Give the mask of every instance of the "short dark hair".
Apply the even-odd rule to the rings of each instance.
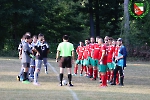
[[[108,40],[113,40],[112,36],[111,38],[110,36]]]
[[[84,39],[90,41],[90,38],[89,38]]]
[[[84,41],[79,41],[80,44],[80,42],[84,43]]]
[[[69,39],[68,35],[64,35],[63,38],[64,40],[68,40]]]
[[[24,35],[25,40],[26,39],[30,39],[32,37],[28,35]]]
[[[39,33],[38,36],[45,36],[41,33]]]

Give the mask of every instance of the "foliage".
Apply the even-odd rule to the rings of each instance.
[[[20,39],[25,32],[29,31],[32,35],[36,35],[42,33],[45,35],[46,39],[52,46],[52,55],[54,55],[53,52],[55,52],[56,47],[52,44],[55,43],[57,44],[62,41],[62,36],[67,33],[70,37],[70,41],[75,44],[78,44],[78,41],[83,40],[89,37],[90,29],[90,12],[92,11],[93,14],[94,26],[94,33],[102,37],[107,36],[105,35],[111,36],[116,39],[116,38],[120,37],[124,38],[126,36],[124,32],[124,18],[123,14],[124,8],[123,0],[5,0],[0,0],[0,20],[1,18],[0,26],[1,30],[0,31],[1,35],[0,36],[0,44],[1,42],[0,50],[5,52],[7,51],[16,50],[19,43]],[[142,19],[136,19],[130,16],[130,34],[128,38],[130,45],[130,54],[132,55],[134,49],[146,43],[150,46],[150,33],[149,35],[150,27],[149,29],[150,23],[150,18],[149,20],[150,12]],[[92,10],[89,7],[92,5]],[[89,1],[93,4],[91,4],[90,6]]]

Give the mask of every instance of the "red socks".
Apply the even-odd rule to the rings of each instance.
[[[93,75],[93,67],[89,67],[89,76],[92,77]]]
[[[101,76],[102,84],[100,86],[104,87],[107,86],[107,81],[106,76],[107,78],[106,74],[102,74]]]
[[[110,72],[110,81],[114,80],[113,79],[113,72],[114,71]]]
[[[110,71],[108,71],[106,72],[107,76],[107,79],[109,82],[110,78]]]
[[[96,79],[98,74],[98,70],[96,69],[92,72],[94,72],[93,77],[95,79]]]
[[[78,69],[78,65],[75,65],[74,70],[74,74],[77,74]]]

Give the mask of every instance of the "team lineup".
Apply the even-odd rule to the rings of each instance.
[[[101,87],[105,87],[109,86],[106,84],[124,86],[124,69],[126,66],[126,59],[127,53],[126,48],[123,44],[123,41],[121,37],[116,40],[111,37],[107,36],[103,39],[98,36],[96,38],[92,37],[89,39],[85,39],[85,42],[81,41],[79,42],[79,46],[75,50],[73,44],[69,42],[69,37],[65,34],[62,39],[63,39],[63,42],[59,43],[58,48],[57,46],[56,63],[57,61],[60,69],[59,80],[60,80],[59,85],[59,86],[63,86],[64,84],[63,82],[64,70],[66,67],[68,74],[68,85],[72,87],[74,86],[72,83],[72,76],[76,77],[78,73],[80,76],[84,76],[88,78],[92,81],[99,80],[100,84],[99,86]],[[19,58],[21,61],[21,66],[22,64],[18,77],[17,75],[17,80],[22,82],[23,83],[27,84],[31,82],[32,79],[33,83],[33,84],[38,86],[40,85],[38,81],[38,79],[42,64],[42,62],[45,68],[45,74],[48,74],[47,67],[47,59],[49,51],[49,46],[47,42],[46,42],[43,34],[39,34],[38,36],[34,35],[31,39],[31,35],[30,32],[26,32],[21,39],[21,43],[20,43],[18,48],[19,54]],[[75,59],[75,55],[74,51],[76,51],[76,52],[78,56],[74,66],[74,71],[72,75],[72,64],[74,64]],[[79,67],[80,64],[81,68],[78,72]]]
[[[96,80],[99,76],[100,87],[106,87],[108,82],[110,85],[114,85],[119,84],[117,85],[123,86],[124,75],[123,73],[124,69],[126,66],[126,60],[127,52],[125,46],[123,46],[122,39],[123,38],[117,38],[119,39],[115,40],[111,37],[106,36],[104,39],[104,41],[102,38],[98,37],[96,37],[96,43],[95,40],[92,36],[90,39],[86,39],[85,42],[85,47],[84,44],[81,40],[80,42],[80,46],[77,47],[76,51],[78,55],[78,58],[75,64],[74,70],[74,74],[72,75],[76,76],[78,71],[77,72],[79,63],[81,65],[80,76],[83,76],[83,70],[85,73],[84,77],[85,76],[91,79],[92,80]],[[120,77],[120,81],[119,79]]]

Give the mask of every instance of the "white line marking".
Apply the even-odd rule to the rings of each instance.
[[[79,100],[75,92],[73,91],[68,87],[66,87],[68,91],[69,90],[70,91],[72,95],[74,100]],[[59,76],[58,76],[59,74],[55,69],[50,63],[46,63],[49,65],[47,66],[50,66],[54,73],[57,74],[58,78],[57,76],[58,82],[59,80]]]

